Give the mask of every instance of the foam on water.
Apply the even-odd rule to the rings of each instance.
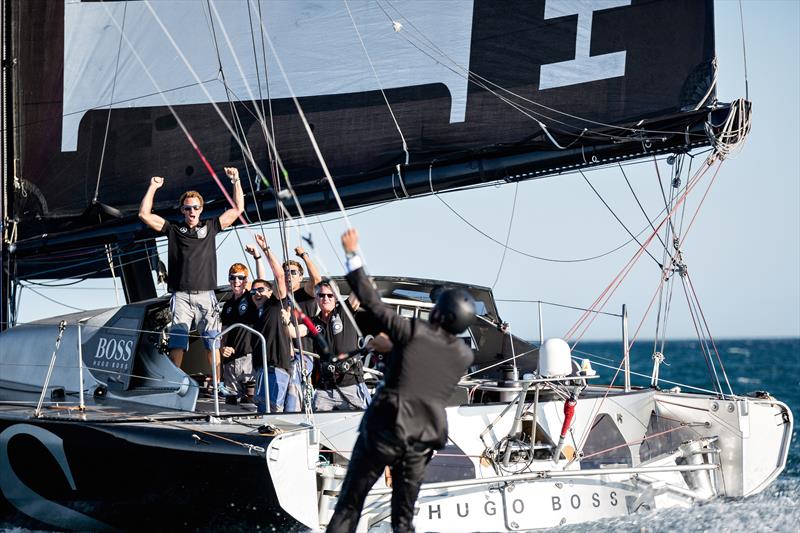
[[[749,532],[797,532],[800,522],[800,504],[797,499],[800,494],[800,478],[781,478],[760,494],[746,499],[733,499],[716,500],[703,505],[697,505],[690,508],[676,508],[638,513],[627,517],[604,520],[587,524],[566,525],[559,528],[544,530],[549,533],[576,533],[590,530],[594,532],[634,533],[652,533],[666,531],[732,533]]]

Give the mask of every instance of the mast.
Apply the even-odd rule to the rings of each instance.
[[[0,181],[0,332],[9,326],[12,308],[11,287],[11,276],[8,234],[8,222],[11,218],[10,211],[13,190],[14,148],[13,143],[14,107],[12,76],[14,59],[12,53],[12,47],[11,0],[0,0],[0,40],[2,48],[2,76],[0,80],[0,99],[3,103],[0,107],[0,122],[1,132],[0,149],[2,153],[2,177]]]

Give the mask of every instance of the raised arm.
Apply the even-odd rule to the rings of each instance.
[[[410,321],[400,316],[381,301],[380,297],[365,272],[361,258],[358,254],[358,235],[355,229],[350,229],[342,235],[342,244],[347,257],[347,267],[349,271],[346,278],[363,308],[373,316],[394,343],[406,344],[411,340],[412,328]]]
[[[256,234],[256,240],[263,253],[266,257],[269,265],[274,275],[275,291],[279,299],[282,300],[286,297],[287,293],[285,275],[281,264],[271,251],[263,235],[259,234]],[[261,275],[261,271],[259,271],[259,276]]]
[[[289,334],[290,338],[294,338],[303,337],[307,335],[308,331],[307,327],[303,323],[298,323],[297,330],[291,320],[290,312],[286,309],[282,309],[281,312],[283,324],[287,327]]]
[[[219,220],[221,228],[224,229],[232,225],[243,212],[245,205],[243,192],[237,168],[232,167],[225,167],[225,173],[230,179],[233,186],[233,197],[235,206],[227,210],[220,215]]]
[[[161,217],[152,213],[152,209],[153,201],[156,190],[162,186],[164,182],[164,178],[159,176],[155,176],[151,178],[150,184],[140,204],[139,217],[145,225],[154,230],[160,232],[164,226],[165,220]]]
[[[315,287],[322,281],[322,277],[313,261],[311,260],[310,255],[306,252],[302,246],[296,246],[295,251],[296,255],[304,261],[308,275],[308,279],[304,285],[304,289],[310,296],[315,296]]]
[[[264,254],[258,251],[255,245],[251,244],[247,244],[245,247],[245,251],[251,255],[254,259],[256,263],[256,278],[266,280],[266,270],[264,266],[263,258]]]

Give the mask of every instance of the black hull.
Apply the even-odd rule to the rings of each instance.
[[[0,523],[16,525],[30,529],[100,530],[105,529],[162,531],[193,530],[253,531],[270,525],[280,531],[302,529],[301,525],[280,509],[262,450],[254,451],[241,443],[266,449],[272,437],[223,433],[205,434],[197,428],[179,429],[176,424],[163,422],[119,423],[94,423],[70,421],[0,419]]]

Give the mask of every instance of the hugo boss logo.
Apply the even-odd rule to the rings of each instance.
[[[134,346],[134,340],[125,338],[100,336],[91,366],[95,368],[124,369],[127,367],[132,358]]]

